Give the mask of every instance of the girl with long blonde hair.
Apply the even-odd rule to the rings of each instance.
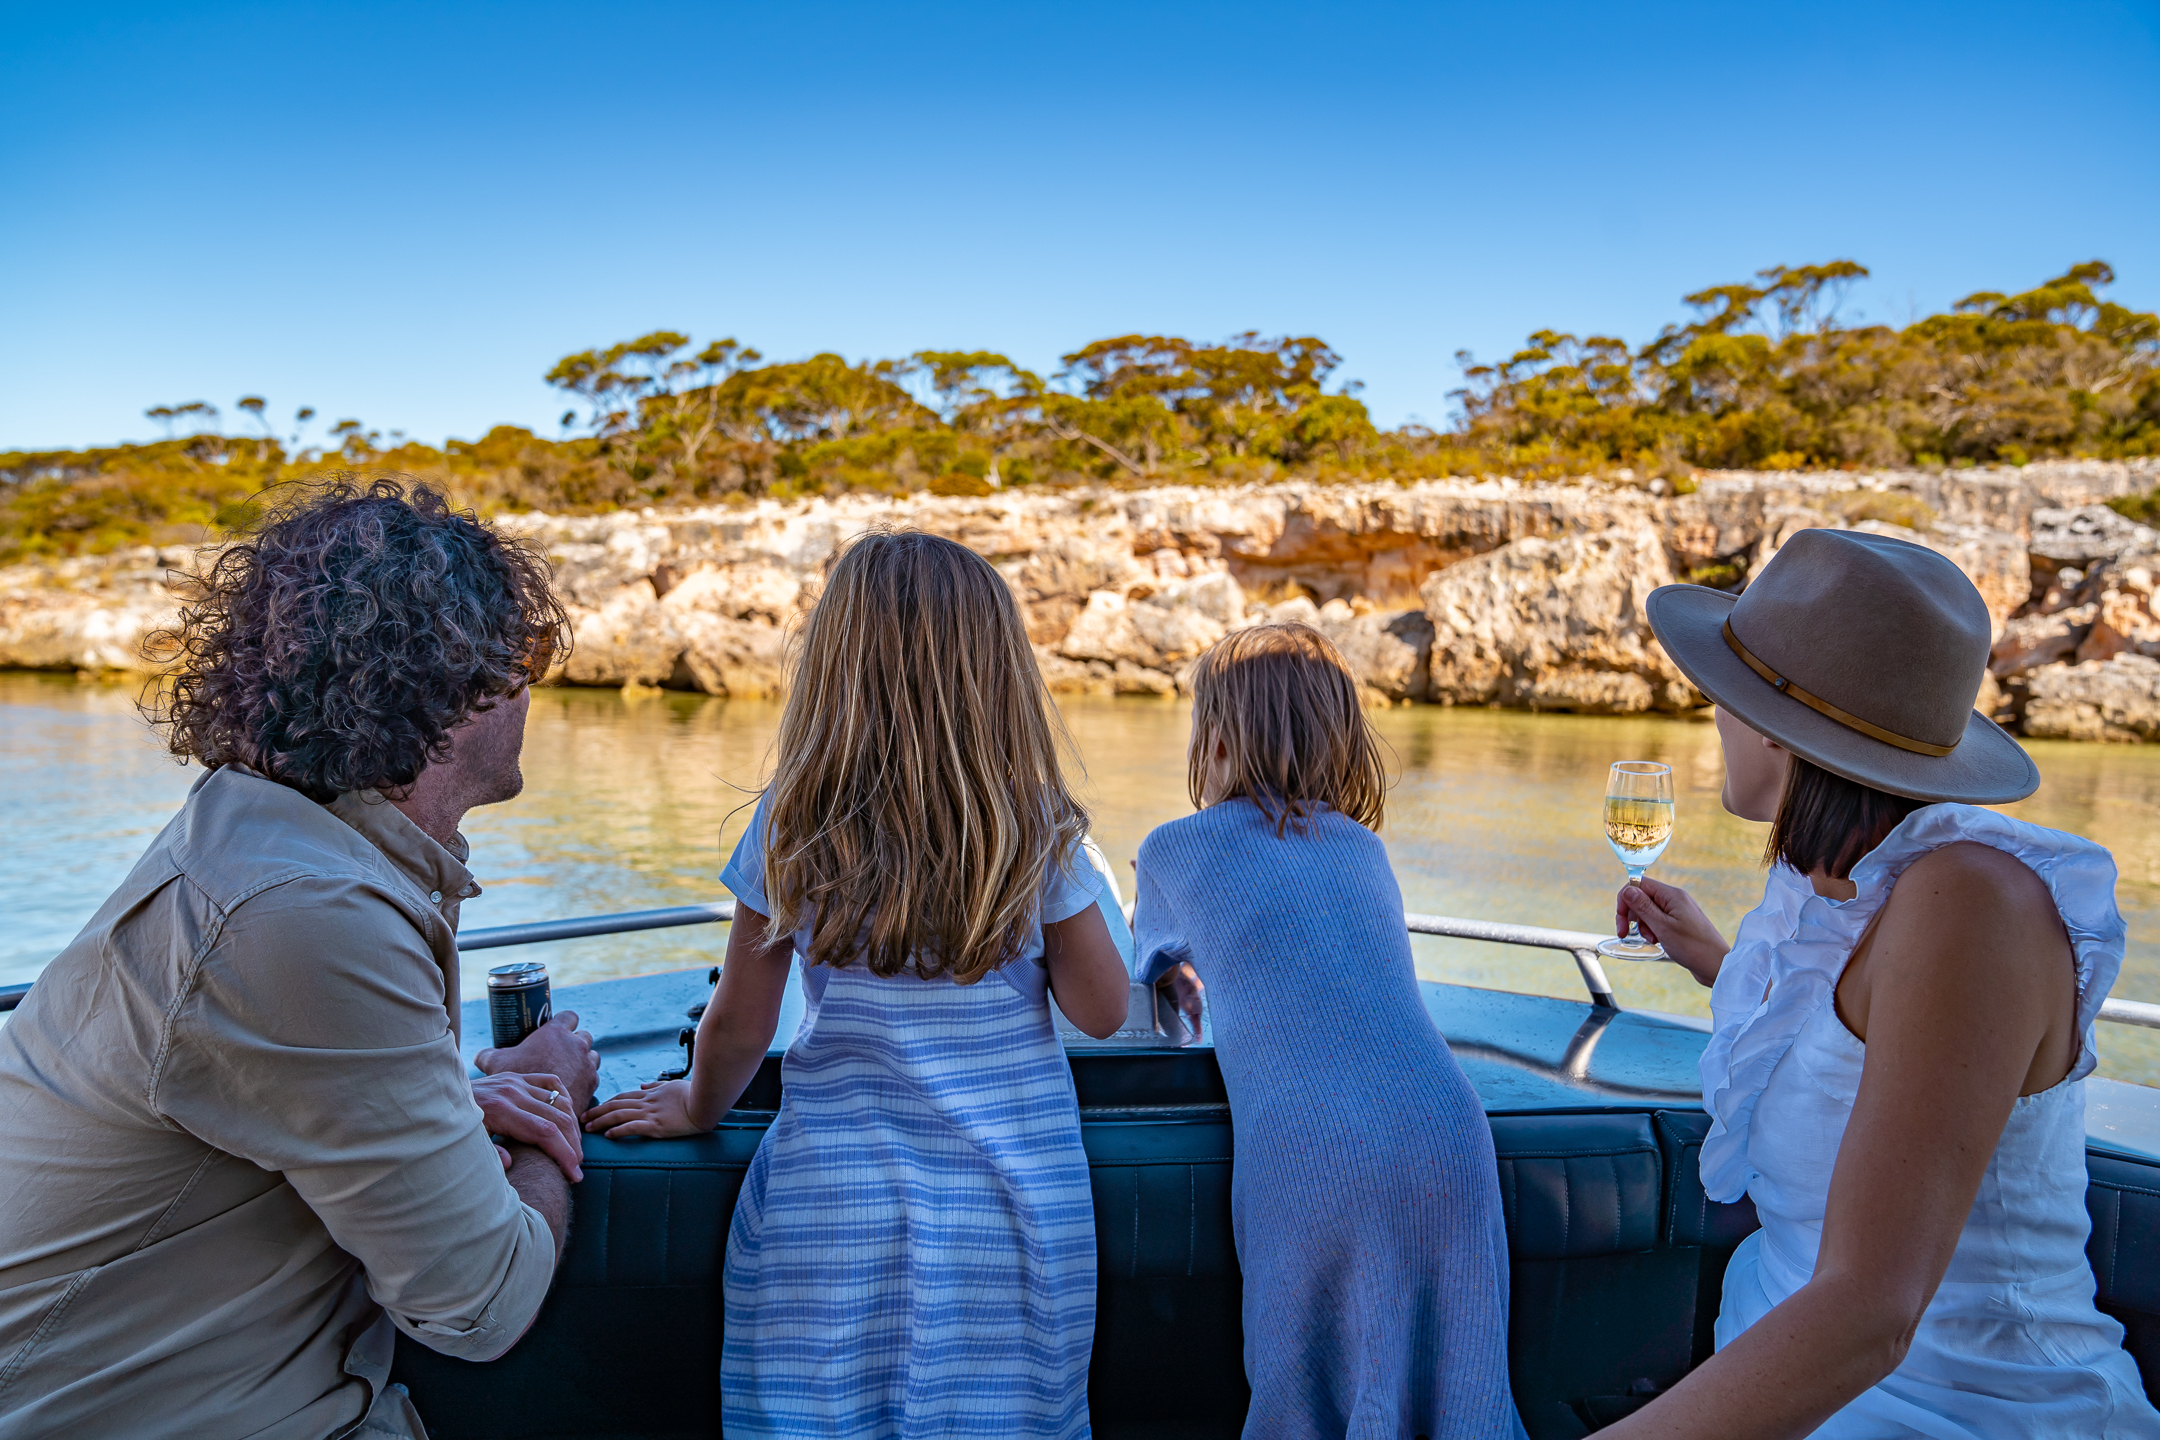
[[[948,540],[913,532],[872,532],[837,563],[802,639],[779,735],[777,769],[721,878],[738,898],[724,969],[700,1024],[691,1075],[613,1098],[590,1114],[586,1128],[613,1136],[693,1134],[715,1127],[749,1082],[771,1042],[791,964],[800,964],[806,1015],[784,1058],[782,1107],[750,1167],[728,1232],[722,1421],[729,1434],[1085,1436],[1096,1283],[1091,1197],[1071,1076],[1051,1019],[1050,998],[1082,1031],[1106,1038],[1126,1017],[1129,975],[1097,903],[1098,881],[1082,850],[1088,818],[1060,778],[1054,716],[1010,590],[983,558]]]

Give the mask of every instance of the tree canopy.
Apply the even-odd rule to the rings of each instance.
[[[500,425],[477,441],[428,446],[343,418],[315,445],[300,433],[316,411],[302,406],[282,437],[261,394],[236,399],[253,432],[220,434],[218,409],[202,399],[147,409],[166,437],[150,444],[0,455],[0,559],[207,537],[249,518],[263,490],[340,469],[393,469],[433,479],[481,510],[587,511],[868,489],[978,494],[1013,485],[1220,483],[1302,477],[1321,481],[1479,474],[1687,481],[1697,469],[1934,466],[2160,454],[2160,318],[2101,298],[2115,275],[2091,260],[2020,294],[1981,292],[1903,327],[1842,323],[1839,301],[1867,269],[1841,259],[1824,265],[1778,266],[1682,297],[1691,314],[1637,347],[1615,337],[1541,330],[1497,363],[1458,352],[1465,378],[1448,428],[1378,428],[1322,339],[1241,333],[1218,343],[1135,333],[1080,345],[1045,376],[993,351],[920,351],[902,358],[852,361],[833,352],[774,362],[733,337],[704,342],[668,329],[562,357],[543,377],[566,397],[559,439]]]
[[[1468,386],[1458,394],[1463,419],[1449,438],[1504,470],[1539,472],[1618,465],[1655,475],[1701,468],[1840,468],[2025,462],[2044,457],[2160,454],[2160,318],[2097,298],[2115,276],[2102,261],[2083,263],[2021,295],[1980,292],[1904,328],[1840,325],[1837,302],[1842,289],[1869,272],[1849,260],[1827,265],[1765,269],[1755,283],[1718,286],[1683,297],[1696,314],[1633,351],[1620,339],[1542,331],[1505,361],[1483,365],[1462,354]]]

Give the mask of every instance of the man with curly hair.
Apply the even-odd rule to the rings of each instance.
[[[481,1052],[482,1080],[469,1081],[461,1055],[457,910],[476,893],[457,826],[467,809],[516,796],[527,689],[566,631],[542,561],[420,486],[338,483],[281,509],[219,557],[162,643],[176,670],[158,715],[175,753],[209,772],[82,933],[47,968],[0,1036],[0,1437],[41,1435],[426,1436],[403,1388],[388,1382],[395,1330],[443,1354],[484,1361],[507,1351],[536,1315],[562,1251],[596,1064],[574,1015],[561,1015],[514,1050]]]

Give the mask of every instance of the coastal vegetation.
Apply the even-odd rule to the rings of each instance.
[[[230,430],[206,401],[151,407],[165,439],[84,450],[0,453],[0,561],[206,538],[250,518],[264,489],[341,469],[391,469],[429,478],[481,510],[579,513],[855,491],[985,494],[1007,487],[1362,480],[1497,474],[1539,479],[1581,474],[1684,493],[1701,469],[1806,470],[2015,464],[2057,458],[2160,455],[2160,317],[2103,299],[2114,272],[2093,260],[2021,293],[1980,292],[1902,327],[1842,322],[1838,301],[1866,268],[1846,261],[1783,267],[1683,297],[1690,314],[1643,344],[1542,329],[1503,361],[1460,355],[1466,379],[1448,427],[1379,428],[1322,339],[1239,334],[1219,343],[1133,334],[1081,345],[1043,375],[995,352],[923,351],[903,358],[851,361],[835,353],[775,362],[731,337],[703,344],[668,330],[562,357],[545,375],[568,402],[557,439],[508,425],[436,448],[344,418],[313,444],[301,432],[316,412],[301,406],[283,435],[260,394],[236,401],[247,422]],[[2160,510],[2158,496],[2117,502],[2136,519]]]

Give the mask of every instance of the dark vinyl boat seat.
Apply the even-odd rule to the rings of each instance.
[[[770,1116],[739,1112],[709,1137],[628,1144],[589,1137],[570,1248],[557,1286],[532,1330],[508,1356],[483,1366],[446,1359],[401,1339],[397,1368],[437,1440],[572,1436],[601,1440],[717,1435],[725,1229],[746,1168]],[[1696,1160],[1709,1120],[1698,1111],[1491,1116],[1512,1263],[1511,1348],[1516,1399],[1535,1440],[1584,1435],[1642,1405],[1707,1356],[1725,1261],[1755,1224],[1750,1204],[1715,1205],[1702,1194]],[[1104,1437],[1235,1436],[1245,1410],[1239,1277],[1228,1218],[1232,1135],[1226,1106],[1195,1105],[1090,1109],[1084,1128],[1096,1203],[1100,1290],[1090,1397],[1096,1431]],[[2103,1308],[2124,1321],[2150,1390],[2160,1366],[2160,1166],[2094,1154],[2091,1163],[2092,1256]]]
[[[1735,1247],[1757,1226],[1752,1204],[1712,1204],[1700,1186],[1699,1151],[1710,1121],[1692,1102],[1703,1033],[1671,1018],[1426,982],[1427,1005],[1487,1105],[1511,1254],[1510,1356],[1514,1395],[1532,1440],[1574,1440],[1641,1406],[1710,1355],[1724,1269]],[[588,1135],[568,1250],[556,1285],[530,1332],[503,1358],[483,1365],[447,1359],[401,1338],[393,1377],[408,1385],[435,1440],[665,1440],[718,1434],[724,1237],[749,1163],[781,1100],[781,1056],[772,1053],[729,1119],[708,1136],[616,1143]],[[1097,1325],[1089,1381],[1091,1420],[1102,1440],[1237,1436],[1249,1398],[1242,1367],[1241,1283],[1229,1220],[1234,1137],[1213,1047],[1167,1048],[1112,1043],[1069,1045],[1091,1173],[1098,1253]],[[2101,1081],[2089,1100],[2091,1256],[2101,1308],[2122,1321],[2150,1394],[2160,1380],[2160,1104],[2144,1089]],[[603,1082],[623,1089],[665,1065],[684,1004],[705,994],[694,972],[580,986],[565,995],[603,1038]],[[468,1013],[467,1035],[485,1035],[486,1018]]]
[[[771,1117],[737,1112],[713,1134],[690,1139],[622,1142],[586,1137],[583,1182],[575,1187],[572,1238],[558,1281],[530,1332],[503,1359],[483,1364],[446,1359],[400,1336],[395,1378],[408,1385],[435,1440],[521,1440],[525,1437],[657,1440],[718,1435],[722,1275],[726,1229],[751,1156]],[[1088,1111],[1084,1130],[1097,1215],[1098,1329],[1089,1390],[1096,1431],[1103,1436],[1236,1436],[1245,1410],[1239,1277],[1229,1223],[1231,1132],[1227,1106],[1211,1104]]]
[[[1731,1251],[1756,1225],[1751,1204],[1714,1205],[1702,1193],[1696,1161],[1708,1118],[1698,1112],[1658,1111],[1491,1117],[1511,1253],[1510,1368],[1518,1406],[1532,1437],[1579,1436],[1634,1410],[1673,1384],[1709,1353],[1719,1285]]]
[[[2089,1150],[2087,1205],[2093,1227],[2086,1252],[2095,1272],[2098,1307],[2126,1326],[2125,1347],[2137,1361],[2147,1394],[2160,1402],[2160,1164]]]

